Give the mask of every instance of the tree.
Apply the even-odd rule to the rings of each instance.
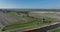
[[[29,12],[26,11],[25,13],[27,16],[28,18],[29,16]]]

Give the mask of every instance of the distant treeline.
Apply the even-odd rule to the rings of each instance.
[[[4,11],[11,12],[11,11],[15,12],[19,12],[20,11],[21,12],[22,11],[26,12],[24,11],[60,11],[60,9],[0,9],[0,11]]]
[[[0,9],[0,11],[2,11],[4,13],[12,12],[16,12],[17,14],[24,13],[22,14],[27,14],[28,16],[29,12],[29,11],[22,10],[16,9]]]

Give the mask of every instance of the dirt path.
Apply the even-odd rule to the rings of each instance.
[[[12,24],[17,21],[14,17],[12,17],[5,13],[1,12],[0,13],[0,23],[5,26],[8,25]]]

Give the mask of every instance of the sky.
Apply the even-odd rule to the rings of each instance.
[[[0,8],[21,8],[34,9],[60,9],[60,0],[0,0]]]

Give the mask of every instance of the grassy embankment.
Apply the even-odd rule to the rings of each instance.
[[[60,32],[60,27],[57,28],[52,30],[47,31],[50,32]]]
[[[8,30],[20,28],[31,26],[41,25],[40,26],[47,24],[45,23],[49,23],[53,21],[53,19],[49,18],[45,19],[47,20],[43,22],[41,18],[34,17],[36,18],[24,17],[30,22],[24,23],[22,23],[18,22],[14,24],[7,26],[6,25],[3,29],[3,31]],[[17,13],[12,13],[11,15],[18,18],[23,17],[19,15],[18,17],[16,14]]]

